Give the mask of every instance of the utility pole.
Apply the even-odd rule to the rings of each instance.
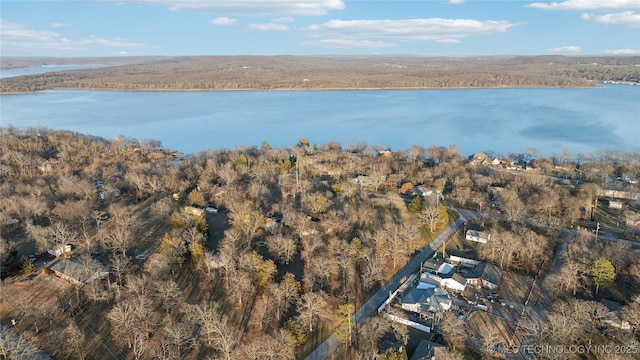
[[[600,226],[599,222],[596,222],[596,226],[595,237],[596,241],[598,239],[598,235],[600,227]]]

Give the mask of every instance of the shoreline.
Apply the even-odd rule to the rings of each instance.
[[[138,89],[89,88],[67,87],[56,88],[34,91],[0,92],[0,95],[23,95],[41,93],[52,91],[93,91],[126,92],[218,92],[241,91],[267,92],[304,91],[370,91],[393,90],[446,90],[501,89],[582,89],[603,88],[596,83],[618,84],[627,85],[640,85],[635,83],[604,81],[591,81],[591,86],[509,86],[471,87],[342,87],[320,88],[276,88],[272,89],[254,88],[226,88],[214,89],[198,88],[184,89],[160,88]]]

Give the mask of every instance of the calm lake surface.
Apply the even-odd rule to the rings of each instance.
[[[23,75],[40,74],[53,72],[60,71],[64,71],[82,69],[88,69],[105,67],[105,65],[101,65],[95,64],[97,65],[48,65],[40,67],[36,67],[17,69],[0,69],[0,78],[14,77]]]
[[[63,129],[95,135],[111,139],[119,135],[139,139],[159,139],[164,146],[186,153],[210,149],[259,146],[264,139],[273,147],[294,145],[302,137],[307,137],[311,143],[323,144],[334,140],[344,145],[361,142],[389,146],[394,150],[407,149],[416,144],[426,147],[456,145],[465,154],[490,150],[502,155],[534,148],[547,155],[558,153],[565,149],[575,153],[592,153],[599,149],[640,152],[640,86],[605,84],[601,88],[583,89],[475,89],[451,90],[284,91],[154,92],[80,91],[52,91],[34,94],[0,96],[0,125],[12,125],[22,129],[37,127]]]

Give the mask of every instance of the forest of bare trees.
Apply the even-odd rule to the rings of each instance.
[[[130,64],[92,69],[67,71],[0,79],[0,92],[5,93],[21,93],[63,88],[138,91],[169,90],[290,90],[336,89],[459,88],[516,87],[592,87],[594,81],[611,81],[640,82],[640,59],[636,56],[573,57],[555,56],[507,57],[463,57],[459,58],[394,56],[334,57],[287,56],[217,56],[213,57],[188,57],[133,59]],[[17,64],[21,61],[26,65],[35,63],[33,59],[3,59],[3,63]],[[112,63],[112,59],[105,59],[106,63]]]
[[[272,148],[265,142],[261,146],[200,152],[180,157],[155,141],[120,137],[108,140],[62,130],[2,128],[0,163],[2,284],[0,321],[19,320],[13,329],[45,352],[62,359],[100,358],[102,353],[118,359],[292,359],[301,358],[338,327],[351,336],[344,319],[365,301],[419,249],[423,248],[455,215],[442,205],[480,210],[479,225],[492,231],[495,239],[480,255],[508,271],[534,275],[554,256],[561,233],[548,227],[578,228],[594,219],[605,222],[600,192],[612,178],[626,174],[640,175],[640,154],[605,151],[592,154],[512,154],[502,161],[521,164],[522,171],[472,163],[454,147],[419,147],[390,153],[366,144],[331,144],[311,146],[306,138],[289,148]],[[554,322],[575,309],[593,306],[594,277],[590,271],[597,257],[611,261],[618,275],[616,282],[599,290],[623,303],[622,315],[638,329],[640,269],[637,261],[638,251],[624,244],[604,243],[587,236],[577,236],[569,244],[555,287],[559,301],[551,307],[557,319],[531,329],[531,335],[548,339],[573,336],[580,341],[593,332],[581,332],[600,309],[585,310],[582,317],[571,317],[576,329],[559,329]],[[46,269],[23,281],[35,268],[25,256],[38,253],[37,268],[47,250],[71,243],[73,250],[69,257],[87,272],[109,272],[109,276],[78,286],[55,277]],[[407,329],[376,317],[363,323],[348,355],[362,360],[386,357],[381,340],[391,338],[407,345]],[[426,185],[445,199],[438,203],[415,201],[414,185]],[[443,330],[453,351],[466,346],[461,334],[443,324]],[[610,217],[628,236],[638,229],[625,225],[622,213]],[[637,191],[637,185],[624,183],[626,191]],[[634,210],[633,202],[625,202],[626,210]],[[68,261],[61,256],[50,262]]]

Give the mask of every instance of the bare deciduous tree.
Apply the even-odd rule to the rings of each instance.
[[[454,314],[450,312],[446,312],[443,317],[440,324],[440,328],[447,342],[451,347],[454,351],[458,348],[464,345],[464,343],[468,335],[465,325],[465,323]]]
[[[284,236],[280,234],[276,234],[276,235],[268,237],[266,241],[269,252],[275,256],[279,260],[288,265],[292,257],[297,253],[298,249],[298,244],[292,237],[288,236]]]
[[[299,313],[298,318],[303,325],[308,327],[309,333],[313,332],[313,328],[317,321],[327,319],[330,315],[327,311],[326,295],[321,292],[316,293],[314,292],[309,292],[302,295],[298,302],[298,311]]]
[[[187,310],[187,316],[194,322],[201,326],[200,335],[208,346],[212,347],[221,353],[221,357],[226,360],[230,360],[234,359],[234,352],[235,348],[238,343],[237,333],[237,329],[229,323],[227,317],[219,314],[215,303],[207,303],[200,305],[188,305]]]

